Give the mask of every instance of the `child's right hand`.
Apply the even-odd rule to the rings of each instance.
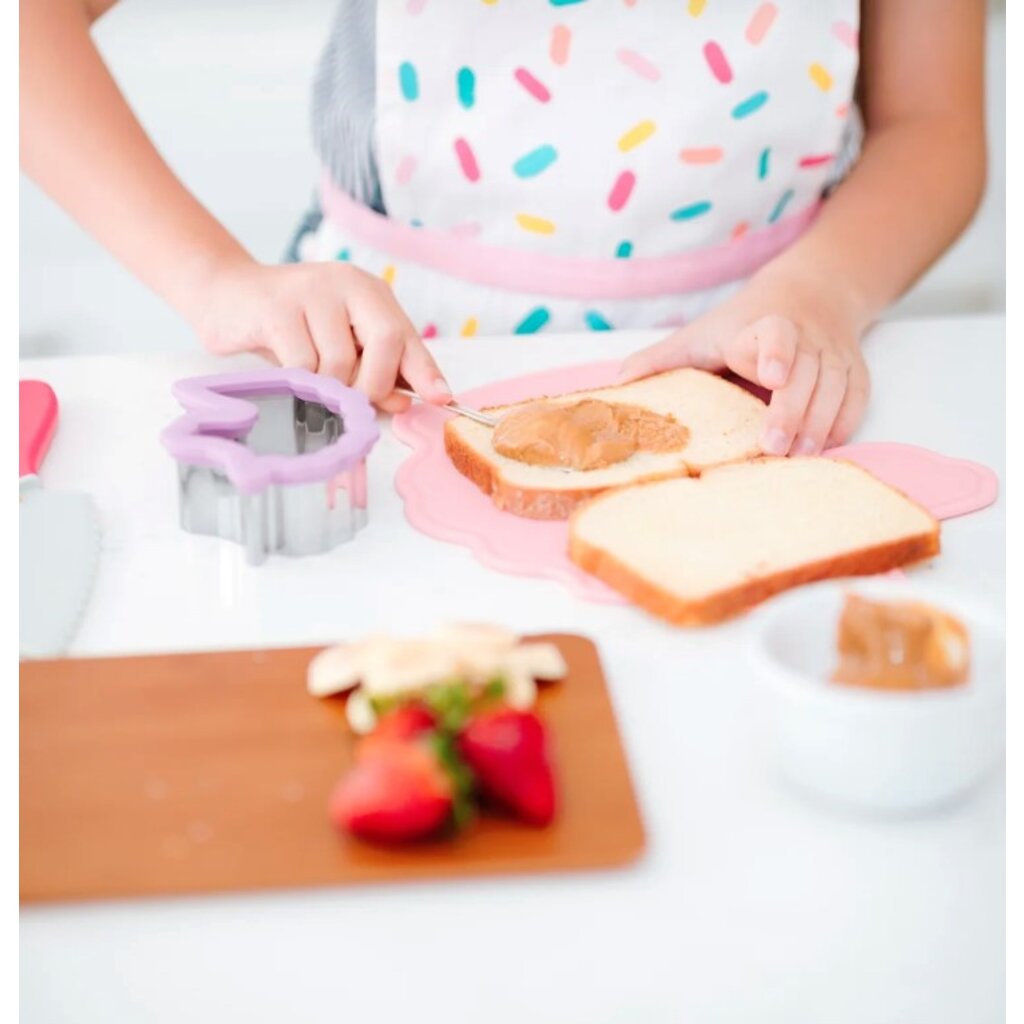
[[[357,387],[386,412],[404,409],[410,400],[393,392],[400,377],[427,401],[446,405],[452,395],[438,366],[386,283],[348,263],[310,263],[270,267],[245,259],[213,272],[198,294],[188,317],[206,349],[221,356],[249,351],[268,356],[284,367],[299,367],[330,376]]]

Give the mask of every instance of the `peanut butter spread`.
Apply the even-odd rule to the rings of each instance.
[[[887,690],[916,690],[951,687],[966,682],[969,663],[969,642],[966,628],[956,618],[924,604],[909,602],[878,602],[849,594],[840,619],[838,641],[840,661],[833,680],[837,682]]]
[[[639,451],[660,453],[678,451],[685,447],[689,439],[689,430],[674,419],[636,406],[609,403],[595,399],[584,399],[573,404],[531,403],[504,415],[494,430],[492,440],[493,448],[503,456],[536,466],[567,467],[580,470],[600,469],[623,461]]]

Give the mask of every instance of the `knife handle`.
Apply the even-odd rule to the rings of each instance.
[[[57,426],[58,404],[56,396],[51,387],[42,381],[22,380],[19,384],[19,477],[37,474],[46,455]]]

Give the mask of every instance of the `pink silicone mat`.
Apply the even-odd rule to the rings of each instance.
[[[443,448],[443,424],[451,414],[437,407],[417,405],[393,418],[395,436],[414,450],[396,474],[396,488],[403,499],[408,522],[428,536],[469,548],[482,563],[501,572],[557,580],[586,600],[623,604],[621,596],[574,566],[568,559],[568,526],[565,521],[547,522],[525,519],[498,510],[487,496],[454,469]],[[929,509],[938,519],[947,519],[986,507],[998,497],[998,479],[991,469],[973,462],[948,457],[920,447],[896,443],[860,443],[832,449],[828,455],[852,460]],[[502,405],[565,392],[606,386],[613,383],[619,360],[561,368],[491,383],[459,395],[457,400],[473,407]]]

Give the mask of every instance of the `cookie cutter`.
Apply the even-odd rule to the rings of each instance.
[[[176,382],[171,390],[186,412],[162,432],[161,441],[178,464],[179,523],[187,532],[216,536],[242,544],[249,564],[260,565],[270,553],[298,556],[322,553],[353,537],[367,521],[366,457],[380,436],[373,409],[363,394],[332,379],[298,369],[267,369],[189,378]]]

